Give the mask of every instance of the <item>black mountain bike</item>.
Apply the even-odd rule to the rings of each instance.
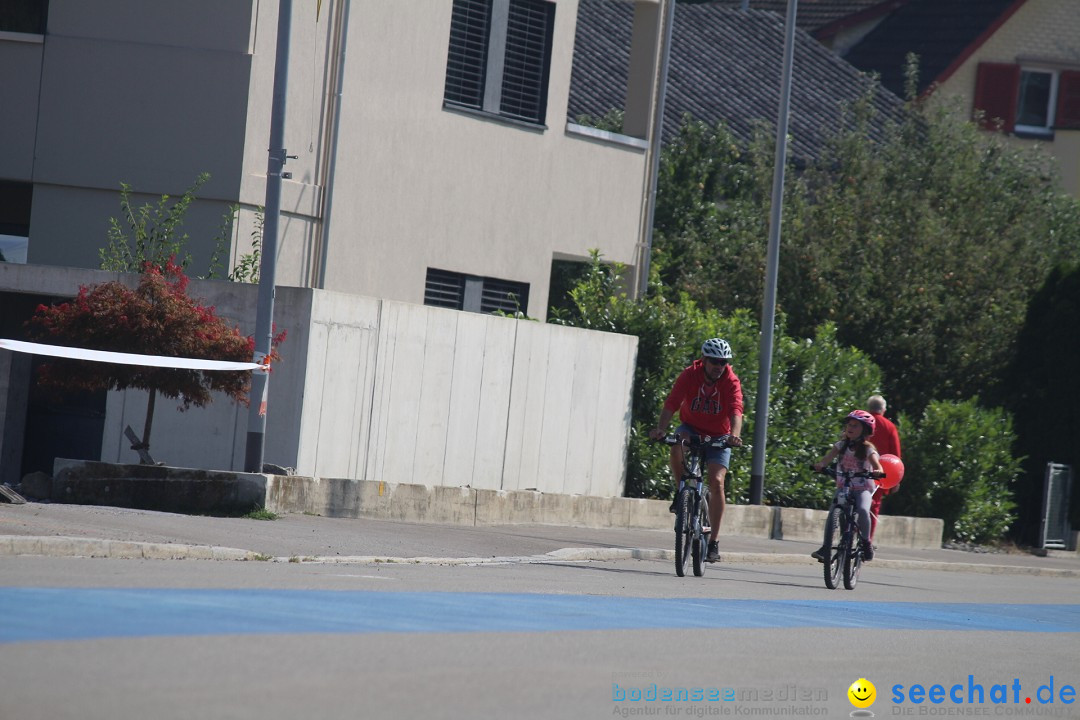
[[[679,577],[684,577],[688,558],[692,556],[694,576],[699,577],[703,575],[709,535],[711,531],[708,506],[708,484],[703,475],[706,467],[706,451],[710,448],[728,448],[729,435],[717,437],[701,436],[677,437],[669,434],[661,441],[670,446],[679,443],[683,444],[683,460],[684,470],[678,485],[675,503],[676,514],[675,529],[675,558],[676,572]]]
[[[824,577],[826,588],[837,589],[842,574],[844,587],[849,590],[855,589],[864,559],[862,547],[864,538],[859,530],[855,498],[851,488],[851,480],[859,478],[882,478],[882,473],[863,471],[839,471],[834,467],[826,467],[821,472],[834,478],[841,477],[844,485],[836,490],[825,524],[823,547]]]

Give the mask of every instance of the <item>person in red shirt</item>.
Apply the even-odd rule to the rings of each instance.
[[[882,395],[872,395],[867,402],[867,409],[875,419],[875,429],[869,439],[881,455],[891,454],[901,458],[901,447],[899,435],[896,426],[883,415],[887,405]],[[870,539],[873,540],[884,495],[889,494],[892,490],[878,487],[873,496],[871,506],[871,522]]]
[[[701,358],[682,371],[665,401],[656,427],[648,432],[651,439],[658,440],[664,437],[677,411],[681,422],[675,435],[706,435],[712,437],[730,435],[729,445],[736,447],[742,445],[743,403],[741,383],[731,366],[732,353],[730,345],[720,338],[711,338],[702,345]],[[717,538],[725,506],[724,482],[730,461],[730,447],[721,450],[710,449],[706,457],[710,497],[709,512],[711,530],[706,561],[715,562],[719,559]],[[670,464],[673,478],[680,478],[683,466],[683,450],[681,444],[671,446]]]

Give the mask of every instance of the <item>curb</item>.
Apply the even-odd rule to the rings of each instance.
[[[193,559],[243,561],[266,560],[266,556],[247,550],[215,546],[106,540],[58,536],[39,537],[35,536],[0,536],[0,556],[26,555],[56,557],[79,557],[123,559],[149,559],[158,560]]]
[[[568,562],[585,562],[636,559],[674,562],[674,551],[654,548],[564,548],[543,555],[506,557],[475,557],[453,558],[371,556],[282,557],[272,558],[273,562],[316,564],[413,564],[455,566],[509,564],[538,564]],[[1026,566],[994,565],[930,561],[877,559],[873,561],[873,568],[928,570],[993,574],[1035,575],[1053,577],[1080,578],[1080,569],[1055,569]],[[779,564],[818,565],[817,561],[802,554],[734,552],[721,553],[720,565],[751,564]]]
[[[540,555],[527,556],[456,557],[330,556],[271,557],[249,550],[216,546],[107,540],[54,536],[0,536],[0,556],[31,556],[169,560],[265,561],[281,563],[324,564],[389,564],[458,566],[595,562],[631,559],[674,562],[674,550],[653,548],[564,548]],[[1023,566],[944,562],[879,558],[872,561],[872,568],[901,569],[1074,578],[1080,578],[1080,569],[1064,569]],[[724,552],[718,565],[817,565],[817,561],[804,554],[745,552]]]

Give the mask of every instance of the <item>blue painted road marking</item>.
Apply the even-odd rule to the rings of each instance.
[[[477,593],[178,589],[0,588],[0,643],[121,637],[219,635],[228,634],[530,632],[680,628],[755,628],[834,627],[876,629],[1041,632],[1080,632],[1080,604],[1017,604],[790,601]]]

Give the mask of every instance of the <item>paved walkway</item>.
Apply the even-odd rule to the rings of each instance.
[[[29,503],[22,505],[0,504],[0,556],[25,555],[164,559],[271,560],[287,562],[361,563],[396,561],[455,564],[605,560],[632,558],[667,560],[673,556],[671,531],[618,529],[595,529],[556,525],[512,525],[469,527],[289,514],[273,520],[195,516],[99,506]],[[1016,573],[1080,577],[1080,552],[1050,551],[1045,558],[1024,552],[994,553],[881,547],[874,562],[879,567],[931,569],[989,573]],[[808,555],[815,543],[734,536],[721,536],[722,563],[815,563]]]

